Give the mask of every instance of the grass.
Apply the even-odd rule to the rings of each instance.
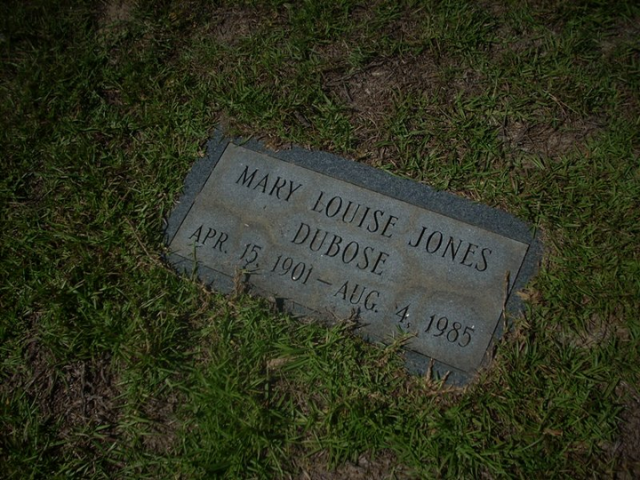
[[[640,219],[640,76],[639,11],[634,2],[572,2],[356,1],[126,2],[5,2],[0,8],[0,430],[0,457],[6,478],[294,478],[331,471],[334,478],[498,477],[543,478],[633,477],[640,474],[638,397],[640,265],[638,242]],[[327,328],[291,319],[260,299],[212,294],[192,279],[177,277],[161,260],[163,223],[180,192],[184,178],[215,126],[221,124],[231,133],[262,137],[273,146],[296,144],[327,150],[508,211],[536,226],[546,245],[539,275],[524,293],[528,309],[497,349],[493,367],[465,390],[450,390],[436,379],[406,376],[399,346],[368,345],[352,334],[349,323]]]

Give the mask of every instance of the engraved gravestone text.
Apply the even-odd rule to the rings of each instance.
[[[320,173],[229,143],[217,164],[184,219],[170,245],[172,252],[231,277],[245,271],[251,284],[277,297],[289,299],[323,316],[345,318],[357,311],[364,333],[371,338],[388,343],[400,334],[410,334],[407,348],[466,372],[473,372],[480,364],[504,308],[505,298],[522,264],[529,245],[481,228]]]

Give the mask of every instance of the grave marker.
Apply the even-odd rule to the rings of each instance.
[[[439,374],[449,373],[453,383],[466,383],[489,360],[488,349],[502,333],[503,309],[515,313],[522,307],[515,291],[522,289],[535,270],[541,248],[527,225],[508,214],[323,152],[312,152],[298,148],[273,153],[257,141],[230,140],[217,131],[205,158],[198,162],[187,177],[184,195],[168,221],[166,234],[169,251],[168,260],[180,271],[191,272],[195,267],[199,277],[217,291],[230,292],[234,287],[234,277],[243,276],[252,292],[277,299],[288,312],[329,320],[357,315],[360,333],[370,340],[388,343],[403,332],[414,335],[406,342],[408,368],[424,373],[432,357]]]

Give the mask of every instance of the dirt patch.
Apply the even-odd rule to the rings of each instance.
[[[100,22],[100,27],[103,28],[117,24],[126,22],[132,19],[135,2],[131,0],[110,0],[105,3],[99,18]]]
[[[628,480],[640,478],[640,393],[635,386],[624,384],[618,389],[621,396],[626,394],[628,398],[620,418],[620,437],[614,448],[614,454],[617,454],[619,459],[619,466],[616,478],[622,480]]]
[[[396,456],[390,451],[386,450],[374,455],[367,453],[363,454],[354,462],[347,462],[333,470],[327,469],[328,459],[327,453],[323,452],[307,458],[301,457],[296,461],[301,472],[297,477],[289,477],[298,480],[367,480],[398,479],[407,479],[414,478],[406,468],[399,467]]]
[[[143,409],[145,416],[149,421],[147,433],[143,436],[142,441],[147,451],[160,455],[165,455],[170,453],[177,444],[178,438],[179,423],[176,417],[176,409],[179,403],[178,395],[173,393],[167,398],[160,399],[156,398],[151,398],[145,405]]]
[[[238,45],[242,40],[251,36],[264,24],[265,20],[269,15],[273,15],[270,11],[262,10],[259,8],[230,8],[228,9],[217,9],[213,11],[209,25],[208,33],[214,37],[216,41],[224,45],[231,47]]]
[[[568,118],[561,125],[553,126],[546,123],[535,123],[527,121],[508,120],[503,125],[498,136],[507,150],[514,153],[521,152],[542,156],[546,158],[562,156],[577,150],[583,153],[584,145],[588,139],[597,135],[601,128],[595,121],[589,121]]]
[[[324,79],[324,88],[328,95],[336,98],[347,107],[352,125],[359,125],[355,132],[359,152],[378,152],[378,160],[384,161],[396,153],[377,145],[384,139],[387,123],[393,116],[401,95],[411,93],[426,97],[435,96],[447,96],[449,91],[445,86],[439,74],[439,69],[436,59],[427,53],[416,56],[403,56],[391,58],[376,58],[358,70],[345,75],[341,72],[329,72]]]
[[[120,461],[113,447],[122,442],[119,424],[121,413],[120,391],[111,369],[111,358],[107,355],[102,355],[90,360],[76,360],[62,365],[51,351],[38,337],[34,336],[24,346],[23,365],[12,376],[4,381],[0,388],[14,392],[18,392],[34,406],[38,424],[46,427],[47,436],[44,440],[48,449],[47,455],[81,462],[86,466],[85,475],[90,475],[97,471],[115,472],[119,469]],[[13,437],[20,434],[13,431]]]
[[[112,371],[110,355],[102,355],[90,360],[79,360],[63,365],[58,364],[50,350],[36,338],[27,344],[25,356],[27,371],[10,379],[2,388],[23,390],[36,403],[44,424],[56,425],[56,436],[63,445],[62,449],[73,455],[88,455],[98,462],[103,462],[105,453],[114,445],[124,443],[121,423],[124,419],[122,392]],[[176,443],[179,426],[175,413],[180,400],[177,394],[171,392],[168,396],[148,398],[140,407],[138,416],[144,418],[144,433],[140,439],[145,450],[151,454],[168,455]],[[113,463],[113,469],[118,467],[119,459]]]
[[[72,435],[75,431],[88,429],[94,430],[99,427],[105,439],[112,434],[119,417],[117,398],[119,394],[110,367],[110,359],[104,356],[92,361],[78,361],[62,366],[55,365],[54,357],[38,340],[34,340],[27,346],[27,363],[32,373],[29,381],[24,387],[26,392],[34,398],[43,416],[48,419],[59,423],[59,436],[64,439]]]

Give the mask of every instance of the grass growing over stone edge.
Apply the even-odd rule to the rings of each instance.
[[[292,477],[336,467],[335,477],[369,476],[530,477],[638,474],[638,343],[640,162],[638,9],[631,2],[502,4],[497,2],[332,2],[113,2],[7,3],[0,7],[0,116],[2,233],[0,239],[0,453],[7,477]],[[529,308],[497,350],[493,369],[464,391],[447,391],[435,380],[405,376],[397,346],[370,346],[351,335],[349,323],[329,329],[292,320],[264,302],[240,296],[227,298],[205,291],[197,283],[177,276],[160,262],[162,223],[182,188],[182,180],[214,127],[221,122],[231,132],[260,136],[279,148],[291,143],[325,149],[506,210],[534,224],[544,237],[546,252],[540,275],[525,293]]]

